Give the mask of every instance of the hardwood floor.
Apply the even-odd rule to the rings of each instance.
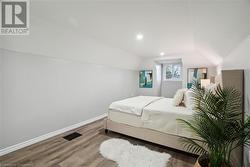
[[[195,162],[196,157],[192,155],[168,148],[151,143],[136,139],[126,136],[111,132],[106,135],[103,128],[103,120],[100,120],[90,124],[54,137],[36,144],[30,146],[11,153],[4,156],[0,157],[0,167],[79,167],[77,166],[86,167],[115,167],[118,165],[114,162],[106,159],[102,157],[99,153],[99,145],[104,141],[111,138],[122,138],[130,141],[131,143],[145,146],[150,149],[160,152],[165,152],[173,156],[166,166],[169,167],[192,167]],[[62,138],[62,137],[75,131],[83,135],[82,136],[71,141],[68,141]]]

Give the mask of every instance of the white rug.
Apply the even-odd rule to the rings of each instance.
[[[152,151],[145,147],[141,146],[134,145],[127,141],[122,139],[110,139],[103,142],[100,147],[100,152],[102,156],[106,158],[114,161],[117,162],[118,166],[121,167],[166,167],[167,163],[171,156],[168,154],[164,153],[160,153],[153,151]]]

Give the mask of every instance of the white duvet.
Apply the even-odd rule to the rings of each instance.
[[[140,116],[138,125],[141,127],[151,129],[162,132],[175,135],[188,137],[192,138],[196,138],[190,131],[181,124],[176,120],[179,119],[190,120],[194,111],[191,110],[185,107],[177,107],[173,105],[173,98],[167,98],[147,96],[137,96],[139,97],[134,97],[112,103],[109,108],[113,111],[120,111],[128,114],[132,116]],[[128,120],[124,121],[123,119],[115,119],[112,121],[117,121],[121,123],[125,123],[129,125],[135,124],[132,120]]]
[[[115,110],[131,114],[133,114],[141,116],[144,108],[156,101],[161,99],[164,97],[147,96],[138,96],[136,97],[128,98],[126,99],[114,102],[109,106],[109,109]]]
[[[143,127],[171,134],[176,135],[188,137],[194,137],[190,131],[188,131],[181,123],[176,120],[179,119],[190,120],[194,111],[190,110],[185,107],[177,107],[173,105],[173,99],[169,98],[163,98],[151,104],[144,108],[143,113],[141,118],[143,122]]]

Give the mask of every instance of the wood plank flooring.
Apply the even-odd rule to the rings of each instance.
[[[11,153],[4,156],[0,157],[0,167],[79,167],[117,167],[116,163],[110,160],[108,160],[102,157],[99,152],[99,147],[102,142],[108,139],[113,138],[122,138],[130,141],[131,143],[145,146],[150,149],[160,152],[165,152],[173,156],[166,166],[169,167],[192,167],[197,157],[192,155],[175,150],[148,142],[147,142],[130,137],[111,132],[105,134],[103,127],[103,120],[100,120],[93,123],[87,125],[54,137],[36,144],[30,146]],[[62,137],[75,131],[83,135],[71,141],[68,141],[62,138]]]

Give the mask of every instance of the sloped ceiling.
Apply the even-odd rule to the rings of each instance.
[[[172,1],[148,0],[144,1],[140,0],[121,0],[117,1],[105,0],[92,0],[74,1],[66,0],[62,1],[56,0],[51,1],[35,0],[31,2],[31,20],[42,19],[50,23],[56,24],[64,28],[68,28],[74,33],[84,34],[90,38],[100,41],[110,46],[119,48],[135,55],[145,57],[158,57],[160,52],[165,52],[166,56],[175,54],[181,57],[186,55],[186,59],[192,59],[192,53],[203,56],[214,64],[218,64],[240,43],[250,34],[250,4],[249,0],[181,0]],[[143,33],[144,37],[144,41],[136,41],[135,36],[138,32]]]

